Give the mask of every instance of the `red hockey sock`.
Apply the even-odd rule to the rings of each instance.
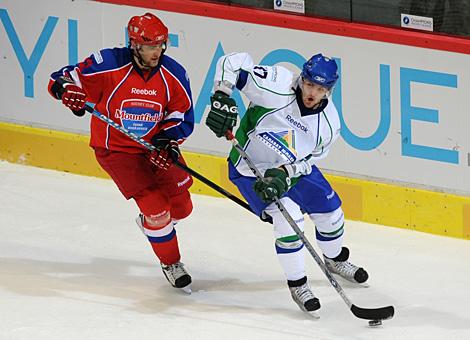
[[[173,226],[173,223],[171,222],[166,226],[160,229],[156,229],[150,226],[145,222],[144,224],[145,232],[148,238],[154,252],[162,263],[166,265],[173,264],[181,260],[176,232]]]

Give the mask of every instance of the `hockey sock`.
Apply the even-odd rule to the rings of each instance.
[[[304,277],[305,275],[305,270],[304,247],[301,241],[295,234],[294,236],[289,236],[277,239],[275,245],[276,243],[276,251],[280,264],[284,271],[287,280],[294,281]]]
[[[144,231],[151,245],[154,252],[159,259],[162,264],[168,265],[173,264],[180,261],[180,255],[177,237],[173,222],[171,222],[163,228],[156,229],[155,227],[149,226],[145,220],[144,225]]]

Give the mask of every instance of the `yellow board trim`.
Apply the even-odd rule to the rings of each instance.
[[[328,180],[341,197],[346,218],[366,222],[414,230],[428,233],[466,239],[470,239],[470,197],[466,197],[375,182],[326,174]],[[88,146],[89,136],[0,122],[0,159],[15,163],[29,165],[90,176],[108,178],[107,174],[100,168],[94,157],[92,149]],[[188,152],[183,152],[188,166],[233,194],[242,198],[235,186],[228,180],[226,159],[222,157]],[[195,180],[190,192],[207,195],[221,197],[221,195],[200,181]]]

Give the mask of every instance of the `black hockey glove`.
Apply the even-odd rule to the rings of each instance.
[[[234,99],[229,97],[228,95],[218,90],[215,94],[210,97],[211,103],[211,108],[206,120],[206,124],[219,138],[225,136],[227,131],[232,131],[233,127],[237,124],[238,109],[237,105]]]
[[[254,184],[253,188],[255,192],[263,201],[267,203],[275,201],[276,197],[278,199],[282,197],[282,195],[288,191],[290,184],[290,179],[285,171],[277,168],[267,169],[263,179],[258,179]]]
[[[155,135],[151,141],[152,145],[155,146],[155,150],[152,151],[150,155],[150,161],[154,164],[159,168],[164,170],[168,170],[172,164],[178,160],[181,154],[179,149],[178,142],[167,137],[163,135]]]

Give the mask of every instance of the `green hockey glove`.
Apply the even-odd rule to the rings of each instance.
[[[255,192],[263,201],[267,203],[275,201],[276,197],[278,200],[284,194],[288,191],[291,181],[287,174],[283,169],[274,168],[266,170],[266,171],[263,179],[258,179],[254,184],[253,188]]]
[[[223,92],[218,91],[210,97],[211,103],[211,108],[206,120],[206,124],[219,138],[225,136],[226,132],[233,129],[237,122],[238,110],[235,100],[231,98]]]

